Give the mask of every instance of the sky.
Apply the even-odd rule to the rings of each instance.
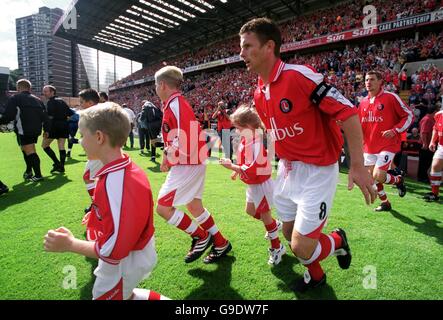
[[[18,69],[16,36],[15,19],[37,13],[39,8],[45,6],[51,8],[57,7],[65,10],[71,2],[71,0],[1,0],[0,21],[0,67],[7,67],[11,70]]]

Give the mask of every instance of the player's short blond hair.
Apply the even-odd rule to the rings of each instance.
[[[173,66],[167,66],[162,68],[155,73],[155,81],[157,84],[161,81],[163,81],[170,87],[176,89],[180,89],[180,87],[183,81],[183,73],[181,69],[177,67]]]
[[[26,79],[21,79],[17,81],[16,86],[18,91],[23,90],[28,91],[30,90],[32,86],[30,81]]]
[[[102,103],[87,109],[80,111],[79,127],[88,129],[91,133],[95,133],[96,131],[100,131],[108,136],[111,147],[122,147],[125,143],[128,137],[131,127],[128,116],[121,106],[112,102],[105,102],[107,103]]]

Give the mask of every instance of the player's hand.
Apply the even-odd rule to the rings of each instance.
[[[390,130],[384,131],[382,132],[382,136],[385,138],[390,139],[394,138],[396,135],[395,131],[392,129]]]
[[[223,166],[228,169],[231,169],[232,167],[232,161],[229,159],[228,159],[223,158],[219,160],[219,163]]]
[[[429,146],[429,150],[433,152],[437,151],[436,150],[436,144],[434,143],[430,143]]]
[[[75,238],[70,230],[64,227],[61,227],[55,230],[49,230],[44,239],[44,247],[46,251],[53,252],[65,252],[70,251],[72,247],[72,243],[74,242]]]
[[[232,180],[236,180],[238,176],[238,173],[234,171],[234,172],[231,173],[231,178]]]
[[[376,200],[377,194],[373,187],[374,182],[372,177],[369,172],[364,166],[354,167],[351,166],[348,176],[348,190],[353,190],[354,183],[358,185],[365,198],[365,200],[368,205],[372,204]]]

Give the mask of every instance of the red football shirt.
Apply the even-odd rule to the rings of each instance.
[[[154,233],[153,216],[153,201],[151,188],[145,173],[126,156],[122,159],[116,160],[104,166],[96,175],[98,179],[93,199],[92,211],[97,217],[101,234],[96,242],[95,250],[99,258],[108,263],[115,264],[129,255],[131,251],[143,249],[151,239]]]
[[[177,151],[169,152],[167,161],[170,166],[179,165],[196,165],[204,163],[207,157],[206,137],[200,126],[190,105],[181,94],[177,92],[172,95],[164,105],[162,129],[163,140],[166,147],[171,147]]]
[[[238,150],[237,163],[241,168],[242,171],[240,175],[240,179],[247,184],[260,184],[268,180],[271,176],[272,169],[269,162],[267,158],[267,152],[263,145],[261,138],[252,139],[247,143],[245,137],[242,137],[239,146]]]
[[[443,111],[440,111],[436,113],[434,119],[435,119],[434,130],[436,130],[438,135],[438,144],[442,146],[443,146]]]
[[[371,99],[368,96],[361,100],[359,108],[360,119],[363,131],[364,149],[364,153],[377,154],[384,151],[396,153],[401,150],[401,134],[406,132],[413,121],[413,113],[405,103],[396,94],[387,91],[381,90],[377,96]],[[394,130],[396,134],[394,138],[389,139],[382,136],[382,131]]]
[[[258,86],[254,94],[254,100],[257,112],[268,130],[275,141],[275,151],[279,158],[291,161],[301,161],[305,163],[323,166],[334,164],[338,159],[343,143],[341,132],[335,120],[344,121],[353,115],[357,115],[357,109],[342,95],[335,88],[331,89],[318,106],[309,99],[316,87],[324,80],[322,75],[305,66],[286,64],[278,59],[271,74],[271,83],[265,86],[259,77]]]

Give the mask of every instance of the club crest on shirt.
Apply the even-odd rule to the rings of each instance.
[[[378,110],[381,111],[384,109],[384,105],[383,104],[379,104],[377,107]]]
[[[285,98],[280,101],[280,110],[284,113],[289,113],[292,109],[292,102],[288,99]]]
[[[164,123],[163,126],[163,130],[165,133],[169,133],[170,129],[169,125],[166,123]]]

